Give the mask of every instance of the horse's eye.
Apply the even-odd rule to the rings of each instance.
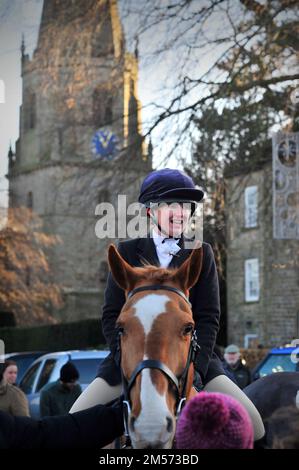
[[[188,335],[192,333],[193,331],[193,325],[190,324],[190,325],[185,326],[183,332],[184,335]]]
[[[125,334],[124,333],[124,327],[120,326],[118,326],[118,333],[121,335]]]

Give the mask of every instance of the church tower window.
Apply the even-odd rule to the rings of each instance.
[[[25,125],[24,123],[25,130],[30,130],[35,128],[36,124],[36,97],[35,93],[29,92],[25,98],[24,108],[25,116]]]
[[[104,90],[101,88],[94,90],[93,97],[93,122],[95,127],[99,128],[103,126],[111,124],[113,118],[112,103],[112,97],[107,97],[107,90]]]
[[[113,119],[113,115],[112,106],[113,106],[112,102],[112,98],[111,96],[106,100],[105,113],[105,124],[111,124]]]

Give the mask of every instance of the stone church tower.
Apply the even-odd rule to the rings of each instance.
[[[52,313],[65,322],[86,318],[99,317],[107,273],[106,248],[108,243],[115,240],[100,239],[95,236],[95,208],[98,203],[109,201],[116,205],[118,194],[127,194],[128,202],[136,200],[141,180],[151,169],[151,156],[141,136],[140,105],[137,96],[137,57],[126,52],[124,36],[118,13],[116,0],[44,0],[37,47],[31,60],[25,52],[26,45],[22,44],[23,101],[20,112],[20,135],[16,145],[16,154],[9,153],[9,181],[10,207],[28,206],[43,219],[45,231],[59,236],[62,242],[50,250],[50,262],[54,281],[63,287],[65,305],[62,311]]]

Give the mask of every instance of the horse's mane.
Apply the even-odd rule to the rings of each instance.
[[[143,262],[143,267],[136,268],[134,269],[138,270],[138,274],[140,277],[142,279],[150,281],[154,283],[162,283],[170,280],[173,276],[173,269],[165,268],[158,267],[149,263],[146,261]]]

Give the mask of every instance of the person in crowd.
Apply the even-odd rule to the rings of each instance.
[[[28,401],[26,395],[18,387],[14,385],[16,377],[16,367],[12,361],[7,361],[1,366],[0,377],[0,410],[8,413],[14,416],[25,416],[29,417],[29,410]]]
[[[11,384],[12,385],[16,385],[17,380],[18,370],[17,364],[15,361],[11,360],[6,360],[4,364],[3,377],[7,383]]]
[[[201,392],[188,401],[182,411],[177,423],[176,434],[176,449],[253,449],[253,426],[249,415],[245,408],[239,401],[228,395],[216,392]]]
[[[79,372],[72,362],[68,361],[60,370],[60,379],[53,383],[48,384],[41,390],[40,405],[40,413],[41,417],[63,415],[67,414],[72,406],[75,402],[82,392],[80,385],[77,382],[79,378]]]
[[[243,389],[252,382],[252,379],[250,369],[243,364],[241,359],[240,348],[236,345],[232,344],[227,346],[224,353],[224,360],[223,365],[225,370],[228,374],[233,375],[235,383],[242,389]]]
[[[222,349],[219,345],[215,344],[214,349],[215,354],[217,355],[223,365],[223,369],[225,373],[229,378],[232,382],[233,381],[236,385],[237,383],[233,374],[233,373],[226,368],[226,362],[225,362],[223,354]]]

